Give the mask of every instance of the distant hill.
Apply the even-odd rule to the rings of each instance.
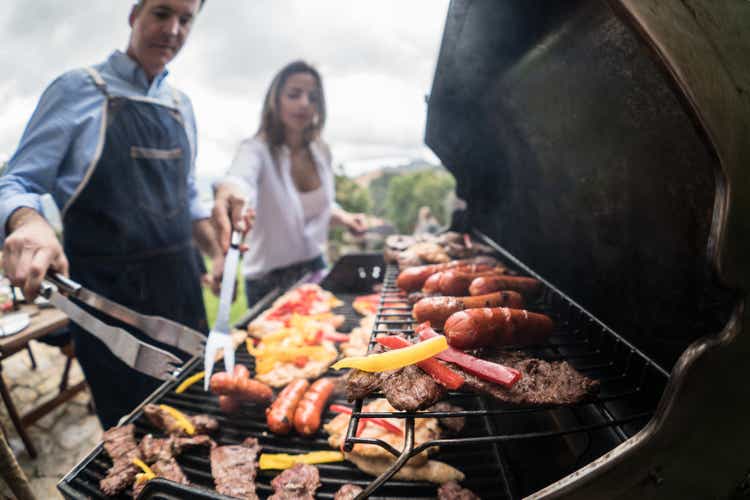
[[[353,179],[360,186],[367,188],[374,180],[384,176],[389,177],[400,174],[412,173],[426,170],[442,168],[438,165],[431,164],[422,160],[414,160],[406,164],[395,166],[390,166],[377,169],[367,172],[358,176]]]

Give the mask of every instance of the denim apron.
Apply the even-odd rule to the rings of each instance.
[[[105,82],[94,69],[88,71],[97,88],[105,95],[102,130],[96,155],[77,191],[64,210],[64,249],[69,260],[71,277],[93,291],[141,313],[166,317],[205,333],[207,324],[200,283],[200,274],[192,240],[192,230],[187,183],[191,162],[191,147],[178,109],[147,98],[129,98],[109,95]],[[160,381],[135,371],[114,356],[101,341],[74,325],[72,330],[76,354],[92,393],[98,416],[105,429],[115,425],[120,418],[130,412],[160,385]],[[161,348],[166,347],[109,317],[101,317],[107,323],[126,328],[137,337]]]

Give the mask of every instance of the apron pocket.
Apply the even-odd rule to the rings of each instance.
[[[138,188],[138,193],[135,201],[139,208],[151,214],[169,218],[174,217],[187,207],[187,176],[183,167],[183,152],[182,148],[162,149],[131,146],[130,154],[134,170],[134,178]]]

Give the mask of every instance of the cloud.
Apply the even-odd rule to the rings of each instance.
[[[198,172],[218,176],[227,167],[239,141],[257,130],[261,102],[272,77],[286,62],[302,58],[316,65],[323,75],[329,112],[325,136],[339,161],[371,160],[376,157],[405,157],[430,155],[423,145],[425,111],[424,96],[430,89],[447,7],[447,0],[381,0],[367,3],[344,0],[208,0],[185,47],[170,67],[172,82],[191,96],[198,120],[199,136]],[[33,0],[4,0],[7,14],[0,22],[0,63],[7,75],[0,84],[0,154],[11,154],[42,90],[55,77],[66,70],[104,60],[112,49],[126,47],[129,30],[127,18],[132,2],[125,0]]]

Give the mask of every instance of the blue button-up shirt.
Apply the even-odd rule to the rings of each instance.
[[[95,155],[99,140],[105,98],[84,69],[67,72],[52,82],[43,94],[23,134],[19,146],[9,161],[7,171],[0,179],[0,243],[4,242],[7,218],[19,207],[30,207],[42,213],[40,198],[43,193],[50,193],[61,210],[66,206],[84,177]],[[207,209],[201,205],[195,180],[196,128],[192,105],[188,97],[166,84],[167,69],[149,83],[145,73],[135,61],[121,51],[114,51],[105,62],[94,66],[106,83],[109,94],[128,97],[146,97],[174,106],[176,93],[178,97],[177,101],[191,146],[191,167],[188,182],[191,215],[194,220],[209,217]]]

